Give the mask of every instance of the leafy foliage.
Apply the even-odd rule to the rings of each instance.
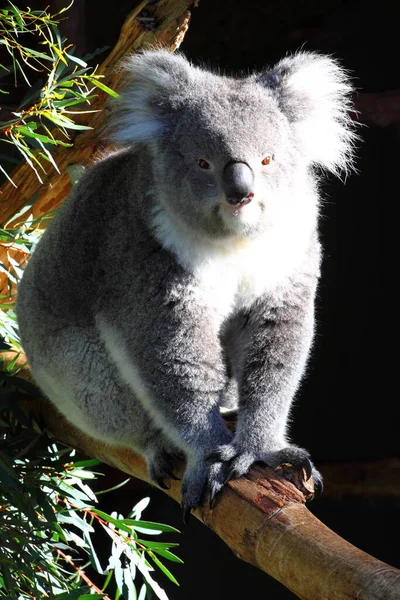
[[[171,581],[177,581],[161,560],[183,562],[170,550],[178,544],[148,540],[145,536],[157,536],[163,533],[176,533],[176,529],[166,525],[140,520],[150,500],[146,498],[134,506],[127,518],[114,513],[110,515],[96,508],[98,494],[94,493],[89,484],[97,475],[91,468],[98,464],[97,460],[75,460],[75,450],[61,449],[44,437],[38,429],[18,408],[14,415],[16,389],[12,392],[8,389],[0,397],[2,419],[0,426],[0,596],[14,600],[47,598],[61,600],[92,598],[110,598],[106,591],[113,578],[117,589],[114,597],[129,600],[145,599],[148,588],[161,600],[167,600],[166,594],[152,576],[155,564]],[[102,528],[111,539],[111,551],[107,565],[101,565],[92,537],[96,529]],[[94,583],[92,576],[88,576],[88,569],[97,571],[102,583]],[[143,582],[138,594],[134,581],[139,571]]]
[[[60,36],[58,26],[61,16],[71,5],[52,16],[47,11],[23,10],[18,8],[9,0],[8,7],[0,10],[0,43],[6,50],[12,61],[11,65],[0,65],[0,78],[12,72],[15,87],[22,81],[29,89],[17,107],[11,111],[10,118],[0,122],[0,142],[14,145],[35,172],[41,182],[40,172],[45,172],[44,164],[50,162],[54,168],[59,170],[51,154],[51,148],[55,146],[71,146],[68,130],[82,130],[91,128],[75,122],[77,115],[93,111],[89,108],[82,110],[75,110],[80,105],[90,106],[94,90],[98,88],[113,96],[118,95],[100,81],[102,77],[84,61],[73,54],[73,46]],[[8,179],[13,182],[4,167],[0,163],[0,169]],[[7,88],[0,86],[0,94],[8,94]]]

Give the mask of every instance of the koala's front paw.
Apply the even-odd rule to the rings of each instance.
[[[255,462],[263,462],[268,466],[275,469],[281,465],[287,463],[299,469],[304,469],[308,480],[312,475],[314,481],[315,495],[319,495],[323,489],[322,476],[314,466],[310,459],[307,451],[301,448],[294,446],[289,446],[280,450],[270,451],[261,451],[257,452],[251,449],[242,448],[234,443],[231,443],[220,447],[214,452],[207,459],[210,464],[221,463],[223,472],[223,484],[232,479],[236,479],[246,474]],[[213,503],[215,495],[211,489],[210,499],[210,503]],[[215,491],[220,491],[221,487]]]
[[[223,479],[224,475],[224,471],[222,463],[209,464],[205,461],[201,461],[192,466],[189,465],[186,469],[182,484],[182,500],[181,504],[183,509],[183,519],[186,524],[191,510],[198,507],[204,499],[208,489],[215,494],[222,488],[224,484]]]
[[[322,476],[310,459],[309,454],[305,449],[295,446],[289,446],[277,451],[264,453],[261,459],[264,462],[269,466],[275,469],[285,464],[289,464],[298,469],[303,469],[305,473],[307,482],[312,476],[314,484],[314,496],[319,496],[323,490],[323,481]]]

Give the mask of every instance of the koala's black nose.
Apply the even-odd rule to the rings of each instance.
[[[222,178],[223,182],[223,186],[228,202],[234,206],[238,205],[242,206],[250,202],[253,196],[254,176],[250,166],[243,162],[231,162],[226,165],[224,169]]]

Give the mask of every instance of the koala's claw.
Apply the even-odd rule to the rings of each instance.
[[[188,524],[191,517],[191,513],[192,507],[188,506],[184,506],[182,503],[183,515],[183,522],[186,526]]]
[[[171,462],[173,457],[170,454],[163,450],[157,452],[148,463],[148,470],[150,479],[163,489],[169,489],[168,480],[178,480],[179,478],[174,475],[172,470],[172,466]]]
[[[226,471],[224,481],[224,486],[229,480],[234,479],[236,479],[240,477],[245,474],[248,470],[240,469],[236,463],[235,464],[235,459],[232,459],[228,464],[226,467]]]
[[[312,475],[313,475],[314,487],[314,498],[319,498],[322,494],[324,489],[323,480],[321,475],[317,469],[313,468]]]
[[[156,479],[156,484],[157,482],[158,486],[165,490],[169,490],[170,488],[171,487],[167,484],[166,484],[164,479],[160,477]]]
[[[209,507],[211,510],[214,509],[216,502],[216,498],[218,494],[222,489],[225,483],[223,483],[216,481],[214,481],[209,484]]]
[[[280,470],[285,463],[289,463],[298,469],[303,469],[305,473],[307,482],[312,476],[314,485],[314,498],[320,496],[323,491],[323,481],[322,476],[310,460],[308,452],[301,448],[295,447],[290,447],[284,449],[277,453],[277,457],[281,463],[272,465],[276,470]]]
[[[311,476],[313,472],[313,465],[311,461],[308,457],[306,457],[302,466],[305,470],[307,478],[307,480],[310,479]]]

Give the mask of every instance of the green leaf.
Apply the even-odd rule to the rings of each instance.
[[[52,522],[56,521],[56,515],[53,506],[49,502],[47,495],[40,489],[36,491],[36,496],[38,503],[38,505],[42,510],[44,516],[48,522]]]
[[[109,568],[107,576],[102,587],[102,591],[106,590],[106,589],[110,582],[112,578],[113,574],[113,570]]]
[[[121,563],[118,559],[115,564],[114,573],[115,581],[118,589],[122,594],[124,582],[124,575]]]
[[[10,6],[11,4],[11,10],[14,14],[18,24],[22,30],[23,28],[24,30],[24,23],[22,19],[21,15],[18,9],[14,6],[10,0],[9,1]]]
[[[66,56],[72,61],[78,64],[83,67],[87,67],[87,63],[80,59],[72,55],[73,54],[66,53]]]
[[[58,109],[76,105],[81,104],[84,102],[88,102],[90,100],[94,98],[94,96],[81,96],[83,97],[73,99],[59,100],[53,102],[54,106]]]
[[[176,547],[180,545],[177,543],[158,542],[158,541],[154,542],[154,541],[143,540],[138,538],[136,541],[144,546],[149,548],[152,549],[168,549],[171,547]]]
[[[18,126],[18,131],[29,137],[39,140],[45,143],[54,144],[58,143],[53,139],[41,134],[39,134],[35,132],[30,130],[28,126]]]
[[[6,587],[7,591],[11,593],[11,599],[16,592],[15,587],[14,580],[9,569],[4,563],[1,568],[5,583],[6,583]],[[18,596],[14,596],[15,598]]]
[[[7,372],[11,372],[13,369],[17,361],[21,354],[21,352],[18,352],[12,360],[8,363],[6,368]],[[14,382],[14,378],[12,381]],[[7,377],[6,375],[5,379]]]
[[[91,511],[96,514],[100,517],[105,521],[109,523],[114,524],[117,528],[122,530],[130,534],[132,533],[131,528],[126,525],[123,520],[116,519],[112,517],[106,513],[100,510],[93,508],[92,507]]]
[[[153,549],[153,551],[166,559],[172,561],[172,562],[183,563],[184,561],[174,554],[164,549]]]
[[[88,460],[84,460],[73,462],[73,465],[72,463],[73,468],[90,467],[98,465],[102,463],[97,459],[86,459]]]
[[[114,491],[122,487],[127,483],[129,482],[131,478],[129,478],[116,485],[111,488],[95,492],[96,496],[107,493],[113,491]]]
[[[178,529],[168,525],[157,523],[138,520],[128,519],[123,519],[122,521],[124,524],[133,526],[133,528],[146,532],[146,530],[156,530],[160,532],[181,533]]]
[[[69,119],[65,117],[61,117],[60,115],[55,115],[48,111],[43,111],[42,114],[51,121],[57,125],[63,128],[78,130],[89,130],[93,128],[91,127],[82,125],[78,125],[74,123]]]
[[[137,593],[129,567],[123,569],[124,577],[124,583],[128,591],[128,600],[137,600]]]
[[[52,58],[49,56],[43,53],[37,51],[28,47],[24,46],[24,50],[26,51],[33,56],[40,58],[44,60],[51,61],[52,63]]]
[[[75,85],[77,85],[77,78],[81,77],[83,75],[88,71],[90,71],[90,67],[86,67],[73,72],[69,74],[58,82],[58,86],[65,86],[67,82],[71,82]]]
[[[99,600],[104,598],[105,594],[81,594],[79,588],[78,590],[74,590],[70,592],[63,593],[56,596],[56,600]],[[87,585],[86,588],[87,590]]]
[[[39,397],[42,395],[38,388],[34,384],[14,375],[10,374],[4,374],[4,379],[14,384],[18,388],[34,396]],[[13,363],[15,360],[13,358]]]
[[[51,48],[57,55],[60,60],[66,65],[68,64],[63,54],[62,50],[59,49],[57,45],[53,44],[51,44]]]
[[[73,4],[74,0],[72,0],[68,5],[60,10],[57,14],[57,15],[61,15],[64,12],[70,9]]]
[[[90,560],[93,566],[97,571],[99,573],[104,575],[104,571],[102,567],[98,558],[89,533],[85,531],[84,533],[84,537],[87,542],[88,546],[87,551],[88,551]]]
[[[88,495],[85,492],[78,490],[72,486],[64,482],[63,482],[59,484],[60,494],[62,494],[68,498],[71,498],[84,501],[88,501],[89,499]]]
[[[119,98],[119,94],[104,84],[102,83],[97,79],[89,76],[89,81],[96,86],[111,96],[115,98]]]
[[[88,471],[76,468],[73,466],[69,473],[68,472],[69,477],[80,479],[92,479],[96,478],[96,474],[91,471]],[[85,491],[87,490],[82,490]]]
[[[135,518],[136,520],[140,520],[141,518],[142,513],[148,506],[150,502],[150,498],[149,497],[145,497],[140,501],[136,504],[134,506],[132,510],[128,516],[128,518]]]
[[[178,586],[180,586],[178,582],[169,570],[165,566],[157,557],[153,552],[149,552],[148,554],[149,554],[154,562],[160,569],[168,578],[169,579]]]
[[[66,515],[59,513],[57,517],[58,522],[62,523],[66,523],[72,525],[74,525],[84,532],[87,531],[92,532],[94,531],[92,526],[84,520],[80,518],[75,514],[71,515],[71,510],[69,515]]]

